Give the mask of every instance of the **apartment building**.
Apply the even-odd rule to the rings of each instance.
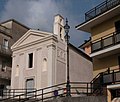
[[[91,52],[90,57],[92,57],[93,61],[93,72],[95,77],[98,73],[102,74],[102,85],[106,85],[109,90],[108,93],[109,99],[108,97],[108,102],[111,102],[113,100],[112,102],[116,102],[115,100],[119,100],[115,97],[119,97],[120,96],[119,92],[120,94],[119,88],[120,90],[120,84],[118,84],[120,81],[120,0],[107,0],[85,13],[85,22],[82,23],[76,26],[76,29],[91,33]],[[101,73],[104,72],[106,73]],[[111,71],[112,69],[112,73]]]
[[[13,19],[9,19],[11,20],[8,20],[4,22],[0,23],[0,89],[3,89],[9,86],[10,86],[11,80],[11,76],[12,60],[12,55],[11,46],[27,31],[28,31],[29,28],[25,26]]]

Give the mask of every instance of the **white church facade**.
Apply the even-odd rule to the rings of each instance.
[[[58,15],[56,15],[54,19],[54,28],[53,33],[45,32],[37,30],[30,30],[21,37],[12,47],[13,54],[12,57],[12,71],[11,88],[14,89],[34,88],[38,89],[57,84],[64,82],[66,82],[67,78],[66,58],[67,53],[66,50],[66,43],[64,37],[64,20],[62,16]],[[70,69],[70,81],[85,82],[90,82],[92,79],[92,62],[89,56],[84,53],[80,50],[75,47],[71,44],[70,43],[69,52],[69,59],[70,61],[69,65]]]

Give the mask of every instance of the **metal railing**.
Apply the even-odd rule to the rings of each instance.
[[[107,11],[116,6],[120,4],[120,0],[107,0],[103,2],[97,6],[85,13],[85,21],[88,21],[101,14]]]
[[[108,68],[108,70],[104,72],[99,73],[95,78],[91,81],[93,89],[92,92],[94,93],[97,89],[98,91],[98,88],[106,86],[105,87],[107,86],[105,85],[111,85],[109,84],[120,82],[120,68],[114,69],[115,70],[110,70],[110,68]],[[96,85],[96,83],[97,83],[97,84]]]
[[[17,99],[17,102],[21,102],[22,101],[27,102],[25,101],[31,100],[30,102],[44,101],[52,99],[59,97],[66,97],[66,83],[61,83],[63,84],[60,84],[52,86],[37,90],[30,91],[26,90],[26,93],[20,94],[17,93],[16,95],[17,90],[14,90],[13,94],[12,95],[10,91],[9,94],[10,95],[5,97],[4,94],[2,98],[0,101],[12,100],[12,102],[16,102]],[[92,91],[93,89],[92,84],[87,82],[70,82],[71,86],[71,97],[80,96],[89,96],[93,94]],[[102,92],[104,90],[100,90],[103,88],[97,88],[100,89],[98,93],[96,95],[103,95]],[[94,94],[95,96],[95,92]]]
[[[26,102],[30,100],[30,102],[44,101],[52,99],[59,97],[66,97],[66,83],[61,83],[63,84],[60,84],[52,86],[37,90],[35,89],[8,89],[0,90],[0,94],[1,98],[0,101],[4,101],[4,102],[9,100],[13,102],[19,102],[23,101]],[[107,94],[106,89],[106,85],[108,85],[112,83],[120,82],[120,68],[118,68],[115,70],[110,70],[111,69],[109,68],[108,68],[109,70],[108,70],[104,72],[100,73],[90,82],[70,82],[71,87],[70,91],[71,89],[71,97],[75,97],[77,96],[82,97],[82,96],[99,95],[105,95]]]
[[[106,48],[112,46],[113,46],[120,43],[120,32],[114,32],[110,34],[102,37],[93,41],[92,41],[91,45],[91,49],[92,53]]]
[[[27,94],[26,93],[34,91],[36,91],[36,89],[34,88],[30,89],[0,89],[0,98],[1,96],[0,101],[5,99],[9,99],[11,97],[16,97],[18,95],[22,95],[22,94],[26,95]],[[24,96],[26,97],[28,96]]]
[[[2,44],[0,44],[0,53],[3,54],[11,56],[12,54],[12,52],[9,46],[6,46]]]
[[[52,86],[37,90],[35,89],[8,89],[0,90],[0,94],[1,98],[0,101],[5,101],[3,102],[10,100],[12,100],[12,102],[17,102],[15,101],[19,102],[23,101],[26,102],[30,100],[30,102],[44,101],[52,99],[59,97],[66,97],[66,83],[61,83],[63,84],[60,84]],[[107,94],[106,89],[106,85],[108,85],[112,83],[120,82],[120,68],[118,68],[115,70],[110,70],[111,69],[109,68],[108,68],[109,70],[108,70],[104,72],[100,73],[90,82],[70,82],[71,87],[70,91],[71,89],[71,97],[75,97],[77,96],[81,97],[83,96],[98,95],[105,95]]]

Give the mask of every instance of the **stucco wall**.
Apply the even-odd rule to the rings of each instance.
[[[48,46],[51,44],[51,41],[47,41],[42,43],[41,43],[31,46],[18,50],[13,52],[13,57],[12,74],[12,83],[11,87],[14,88],[25,88],[25,83],[26,79],[34,78],[35,82],[34,84],[35,88],[40,88],[52,85],[52,75],[54,73],[51,68],[53,68],[53,66],[52,66],[55,62],[52,58],[51,60],[52,56],[51,54],[53,49],[54,50],[52,46]],[[33,53],[33,68],[28,68],[28,55],[29,53]],[[47,68],[47,70],[45,71],[43,71],[43,59],[46,58],[48,63]],[[19,74],[20,75],[16,76],[16,68],[18,64],[19,66]],[[51,74],[49,74],[50,72]],[[49,51],[50,50],[52,51]]]
[[[114,17],[110,19],[109,19],[102,23],[93,27],[92,29],[91,27],[92,41],[100,38],[113,32],[115,32],[115,24],[114,23],[119,20],[120,20],[120,15],[115,17]]]
[[[90,82],[91,81],[93,76],[92,73],[93,69],[92,62],[89,60],[85,58],[83,58],[85,57],[81,55],[73,49],[71,48],[70,48],[69,52],[70,54],[70,58],[69,56],[70,62],[68,63],[70,63],[69,67],[70,65],[70,80],[73,81],[86,82]]]
[[[98,73],[103,72],[107,70],[109,67],[111,70],[114,69],[119,68],[118,60],[118,56],[120,56],[120,54],[113,54],[115,55],[106,56],[108,57],[98,58],[93,58],[93,65],[94,75],[95,77]]]
[[[56,60],[57,64],[56,62],[56,68],[55,81],[56,84],[63,82],[66,82],[66,46],[65,42],[64,42],[60,40],[59,40],[57,44],[57,51],[56,56]]]

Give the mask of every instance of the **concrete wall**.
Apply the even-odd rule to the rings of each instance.
[[[48,101],[45,102],[107,102],[107,98],[104,96],[88,96],[86,97],[68,97],[55,99]]]
[[[70,58],[69,56],[70,62],[69,60],[70,66],[69,64],[70,70],[70,80],[73,81],[86,82],[90,82],[92,80],[93,76],[92,74],[94,73],[92,73],[93,69],[92,62],[84,57],[85,56],[81,54],[71,47],[70,48],[69,52]]]

